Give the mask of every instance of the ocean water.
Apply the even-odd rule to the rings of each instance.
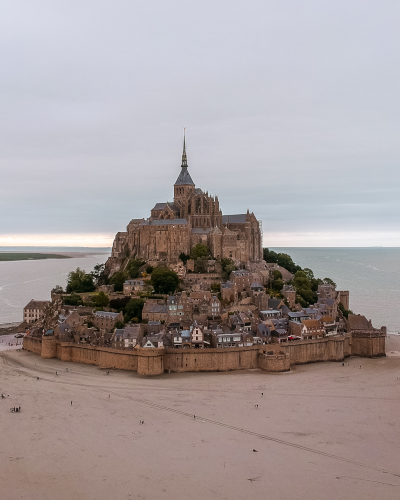
[[[372,324],[376,327],[386,326],[389,331],[400,332],[400,248],[302,248],[271,248],[272,250],[289,254],[295,262],[303,268],[311,268],[317,278],[329,277],[336,283],[339,290],[350,290],[350,308],[354,313],[363,315],[372,320]]]
[[[42,300],[50,300],[51,296],[51,289],[57,285],[66,286],[68,273],[79,267],[88,272],[92,271],[94,267],[97,263],[105,263],[110,253],[86,254],[69,259],[55,259],[0,262],[0,324],[22,321],[23,317],[23,308],[31,299]],[[77,251],[77,249],[67,249],[70,251]],[[29,251],[40,251],[38,250],[29,249]],[[56,251],[63,251],[60,249],[53,249]]]

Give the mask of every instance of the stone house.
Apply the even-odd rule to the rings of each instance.
[[[300,329],[301,333],[299,336],[303,337],[305,339],[310,339],[317,338],[325,336],[325,329],[318,320],[312,319],[306,319],[302,321]]]
[[[221,283],[220,287],[221,289],[221,297],[223,301],[232,302],[236,301],[237,295],[236,288],[235,284],[231,281],[228,281],[224,283]]]
[[[185,320],[190,320],[192,317],[192,309],[191,304],[186,292],[182,292],[182,294],[168,297],[167,301],[168,315],[168,322],[173,322]]]
[[[218,298],[217,296],[213,295],[211,298],[209,305],[209,310],[208,315],[214,319],[216,317],[220,317],[221,313],[221,303]]]
[[[204,348],[204,332],[202,327],[200,326],[195,322],[191,331],[191,343],[192,347],[199,348]]]
[[[117,313],[111,312],[102,311],[98,311],[94,313],[93,322],[97,329],[104,329],[110,332],[115,328],[115,323],[118,321],[123,321],[123,316],[122,312]]]
[[[149,321],[157,321],[162,322],[162,321],[166,322],[168,318],[168,309],[167,305],[163,305],[146,302],[143,308],[142,313],[142,319],[145,319]]]
[[[260,317],[263,321],[275,318],[281,318],[282,316],[281,312],[280,310],[270,309],[268,310],[258,312]]]
[[[124,282],[123,287],[123,291],[124,295],[131,295],[132,293],[136,294],[145,290],[146,286],[143,280],[135,279],[133,280],[128,280]]]
[[[250,288],[252,281],[252,273],[247,270],[244,269],[240,270],[232,271],[232,272],[230,276],[230,281],[235,284],[235,288],[238,293],[241,292],[245,291],[246,289],[250,289]]]
[[[40,319],[44,318],[44,310],[46,305],[50,304],[50,301],[40,301],[32,299],[23,309],[23,321],[29,324],[33,323]]]

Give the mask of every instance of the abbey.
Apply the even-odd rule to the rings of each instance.
[[[113,245],[111,257],[107,260],[106,269],[111,274],[119,270],[127,258],[134,257],[148,261],[165,262],[172,263],[177,262],[181,253],[190,254],[191,249],[199,243],[208,246],[211,255],[216,259],[230,258],[239,263],[256,262],[262,260],[262,243],[261,224],[249,210],[245,214],[223,215],[219,205],[218,196],[213,197],[195,186],[188,170],[185,139],[184,137],[181,171],[174,185],[174,198],[173,202],[156,203],[148,219],[134,219],[127,225],[127,231],[117,233]]]

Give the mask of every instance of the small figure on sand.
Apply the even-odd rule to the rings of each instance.
[[[258,408],[258,404],[255,404],[255,408],[259,409]]]

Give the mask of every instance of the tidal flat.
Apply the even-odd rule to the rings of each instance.
[[[0,401],[1,422],[0,447],[2,466],[0,470],[1,498],[7,500],[22,498],[49,500],[132,498],[165,499],[266,499],[291,498],[312,500],[344,498],[368,500],[400,498],[400,336],[390,336],[387,340],[388,357],[373,359],[351,357],[342,362],[319,363],[296,366],[288,373],[267,374],[258,370],[224,373],[174,373],[145,379],[132,372],[102,370],[93,366],[62,362],[57,359],[44,360],[26,351],[6,351],[0,358],[0,392],[8,395]],[[21,406],[21,413],[10,413],[10,407]]]

